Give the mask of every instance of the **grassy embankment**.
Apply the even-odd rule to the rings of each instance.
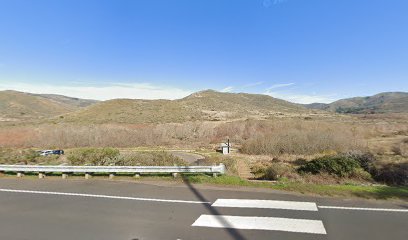
[[[336,197],[355,197],[369,199],[388,200],[390,199],[408,201],[408,187],[398,186],[375,185],[371,186],[341,184],[331,185],[305,183],[282,181],[273,182],[253,181],[249,181],[236,176],[225,175],[214,178],[206,175],[188,175],[175,179],[172,177],[165,175],[145,175],[137,179],[132,179],[130,175],[123,174],[115,177],[116,180],[124,180],[128,181],[131,179],[136,182],[143,181],[174,181],[179,182],[188,181],[194,184],[200,184],[241,188],[264,188],[274,190],[287,191],[309,195],[314,195]],[[93,179],[107,179],[107,174],[93,175]],[[70,179],[83,179],[83,175],[72,175]],[[14,173],[9,173],[5,174],[0,174],[0,177],[7,177],[14,176]],[[29,174],[24,177],[27,178],[35,179],[38,177],[33,174]],[[57,173],[52,175],[48,175],[47,178],[61,178]]]
[[[396,199],[408,201],[408,187],[398,186],[375,185],[371,186],[341,184],[331,185],[317,184],[283,181],[277,181],[276,183],[251,181],[245,180],[235,176],[230,176],[226,175],[215,178],[208,177],[208,176],[199,175],[197,176],[187,176],[186,179],[192,183],[217,185],[226,186],[252,187],[261,188],[267,188],[277,190],[296,192],[304,194],[314,194],[324,196],[357,197],[371,199]]]
[[[315,194],[327,196],[335,196],[358,197],[380,199],[397,199],[408,200],[408,188],[403,186],[397,186],[375,185],[374,177],[380,177],[389,176],[396,180],[399,175],[405,180],[398,168],[383,169],[385,168],[375,168],[376,159],[369,155],[334,155],[334,157],[319,158],[314,160],[301,163],[300,167],[296,165],[300,161],[287,162],[277,159],[269,160],[270,164],[263,163],[260,167],[253,164],[252,169],[257,179],[277,180],[273,181],[250,181],[238,177],[238,161],[244,161],[243,156],[226,157],[213,153],[208,155],[206,159],[202,164],[213,164],[224,163],[227,167],[227,174],[216,178],[204,175],[186,175],[176,180],[164,175],[149,175],[141,180],[164,180],[179,181],[183,179],[194,183],[241,187],[256,187],[297,192],[308,194]],[[64,163],[75,165],[187,165],[184,161],[164,151],[151,151],[131,152],[123,155],[116,149],[106,148],[102,149],[85,148],[69,150]],[[2,163],[49,164],[49,162],[63,163],[59,159],[40,157],[32,150],[16,151],[3,149],[1,153]],[[118,175],[119,180],[125,177],[129,180],[129,175]],[[100,177],[106,178],[106,175],[94,175]],[[361,163],[364,163],[365,169],[363,169]],[[303,172],[298,171],[303,166]]]

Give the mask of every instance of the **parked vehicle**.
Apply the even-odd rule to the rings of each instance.
[[[59,155],[63,155],[64,154],[64,150],[53,150],[53,154]]]
[[[62,155],[64,154],[64,150],[40,150],[42,151],[38,151],[41,157],[42,156],[57,155]]]

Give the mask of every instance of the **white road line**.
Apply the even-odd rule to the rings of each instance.
[[[367,208],[355,207],[351,207],[333,206],[318,206],[318,208],[327,209],[334,209],[347,210],[351,210],[368,211],[378,211],[395,212],[408,212],[408,209],[394,209],[376,208]]]
[[[218,199],[211,205],[214,207],[224,207],[247,208],[257,208],[276,209],[295,210],[314,211],[318,211],[316,203],[312,202],[304,202],[288,201],[266,200],[244,199]]]
[[[76,193],[58,192],[38,191],[26,190],[4,189],[0,189],[0,192],[24,193],[37,194],[54,195],[69,196],[88,197],[95,198],[116,199],[128,200],[145,201],[158,202],[177,203],[181,203],[202,204],[210,204],[210,202],[195,201],[179,200],[160,199],[132,197],[118,196],[103,195],[91,194]]]
[[[202,215],[191,225],[201,227],[226,228],[242,229],[253,230],[269,230],[278,231],[295,232],[302,233],[323,234],[327,234],[323,224],[321,220],[294,219],[286,218],[264,217],[251,217],[235,216],[213,215]]]

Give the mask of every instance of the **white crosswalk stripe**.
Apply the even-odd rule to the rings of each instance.
[[[281,231],[294,232],[305,233],[322,234],[326,234],[326,232],[322,221],[318,220],[294,219],[287,218],[265,217],[252,217],[236,216],[214,215],[201,215],[193,224],[192,226],[208,227],[219,228],[233,228],[237,229],[258,230],[270,230]]]
[[[296,210],[313,211],[318,211],[316,203],[312,202],[304,202],[288,201],[266,200],[241,199],[218,199],[211,205],[214,207],[224,207],[247,208],[254,208],[277,209]]]
[[[195,227],[226,228],[249,230],[260,230],[279,231],[314,234],[327,234],[323,223],[321,220],[299,219],[292,218],[274,217],[250,216],[211,215],[202,214],[191,226]],[[212,207],[244,208],[296,210],[307,211],[318,211],[316,203],[312,202],[281,201],[275,200],[240,199],[217,199],[212,205]]]

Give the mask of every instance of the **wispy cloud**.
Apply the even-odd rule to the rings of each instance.
[[[234,87],[230,86],[226,87],[225,88],[220,91],[222,92],[230,92],[234,90]]]
[[[288,87],[296,84],[294,83],[282,83],[280,84],[275,84],[265,90],[268,90],[266,91],[270,90],[280,88]]]
[[[337,100],[333,98],[333,95],[319,95],[315,94],[311,95],[306,94],[288,93],[278,92],[269,90],[264,93],[264,94],[269,95],[273,97],[286,100],[291,102],[304,104],[317,103],[315,102],[324,103],[330,103]]]
[[[284,2],[287,0],[263,0],[263,6],[267,8],[271,7],[272,5],[276,5]]]
[[[253,87],[258,86],[264,84],[264,82],[262,81],[258,81],[260,82],[249,83],[243,86],[243,88]]]
[[[105,100],[119,98],[144,99],[175,99],[182,98],[194,92],[192,91],[179,88],[155,85],[150,83],[119,83],[102,85],[98,86],[92,85],[79,85],[71,86],[65,85],[37,84],[32,83],[0,82],[0,90],[13,90],[34,93],[43,93],[64,95],[74,97],[101,100]]]

